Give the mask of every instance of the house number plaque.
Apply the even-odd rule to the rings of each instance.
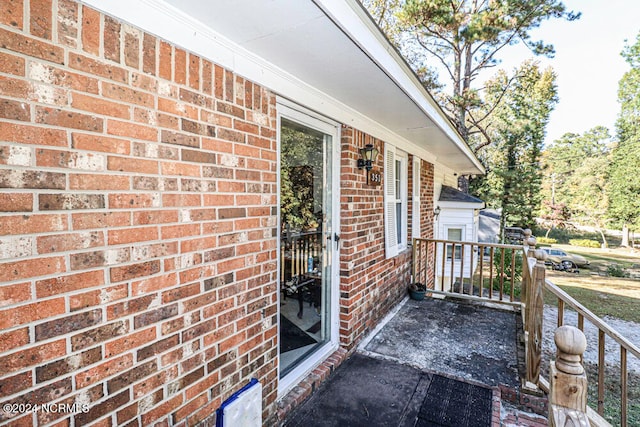
[[[381,185],[382,179],[382,175],[379,170],[375,169],[372,169],[372,170],[368,172],[368,175],[367,180],[369,185],[377,186]]]

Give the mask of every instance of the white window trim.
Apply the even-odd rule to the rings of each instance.
[[[465,242],[464,241],[468,240],[465,238],[466,234],[466,225],[462,224],[449,224],[445,226],[445,239],[449,241],[449,230],[460,230],[461,237],[459,241]],[[456,245],[456,251],[457,252],[453,253],[454,257],[454,262],[458,263],[462,260],[461,253],[461,247],[458,245]],[[448,254],[451,248],[451,244],[447,244],[447,260],[451,260],[451,256]]]
[[[412,217],[412,238],[421,238],[421,163],[421,159],[414,155],[413,158],[413,184]]]

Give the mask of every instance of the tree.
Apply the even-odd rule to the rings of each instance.
[[[556,76],[552,69],[541,70],[535,61],[527,61],[514,72],[514,77],[510,77],[503,71],[498,72],[495,78],[487,82],[487,100],[494,103],[496,97],[502,99],[491,115],[491,132],[490,137],[494,142],[493,146],[486,150],[485,163],[491,164],[486,177],[475,178],[472,182],[477,193],[487,201],[490,206],[502,209],[500,232],[503,233],[505,225],[519,225],[525,227],[531,227],[540,202],[540,189],[542,177],[540,161],[546,126],[551,112],[557,102]]]
[[[545,150],[544,160],[547,177],[547,181],[543,191],[548,209],[543,210],[543,215],[548,215],[550,209],[554,206],[566,206],[569,211],[569,216],[580,223],[592,225],[601,235],[603,245],[607,245],[604,229],[609,221],[607,212],[608,208],[608,199],[606,189],[608,178],[608,170],[610,162],[610,135],[608,129],[602,126],[597,126],[581,134],[566,133]]]
[[[592,226],[600,233],[603,245],[607,245],[606,237],[604,231],[609,221],[608,213],[608,199],[606,190],[608,179],[608,170],[611,159],[611,153],[610,135],[608,129],[602,126],[597,126],[581,134],[566,133],[545,150],[543,157],[547,179],[543,188],[543,195],[544,199],[542,217],[549,217],[554,208],[565,206],[568,211],[566,217],[570,217],[581,224],[588,224]]]
[[[610,199],[609,214],[623,226],[623,246],[628,246],[629,240],[629,227],[640,230],[640,174],[638,174],[638,166],[640,162],[640,33],[638,33],[634,44],[625,46],[622,56],[632,68],[624,74],[619,83],[618,98],[621,108],[616,125],[618,144],[613,151],[613,160],[609,171],[610,175],[608,194]]]
[[[551,201],[543,199],[542,202],[542,206],[540,214],[540,218],[550,224],[545,236],[547,239],[553,228],[561,228],[570,218],[570,211],[564,203],[557,203],[552,199]]]
[[[554,173],[555,195],[555,200],[564,203],[571,207],[571,201],[577,196],[581,189],[575,178],[576,171],[582,167],[586,158],[607,156],[610,150],[608,143],[611,137],[607,128],[603,126],[596,126],[583,134],[565,133],[560,139],[553,142],[545,151],[545,161],[550,175]],[[571,187],[571,183],[576,184]]]
[[[573,188],[580,188],[581,191],[575,191],[575,198],[572,203],[577,216],[583,218],[583,222],[590,223],[600,233],[603,246],[607,247],[608,245],[604,231],[608,222],[607,209],[608,211],[608,198],[606,193],[607,175],[607,171],[610,161],[610,157],[608,152],[599,156],[589,157],[585,158],[581,165],[575,172],[570,183]]]
[[[501,100],[501,96],[493,97],[493,103],[487,106],[480,93],[481,89],[473,84],[481,71],[496,66],[499,62],[498,55],[505,47],[523,42],[534,54],[552,56],[554,52],[553,46],[531,39],[530,31],[540,26],[543,21],[553,18],[562,18],[572,21],[581,15],[568,12],[560,0],[407,0],[403,2],[396,0],[365,0],[365,4],[383,29],[391,27],[398,31],[386,31],[389,38],[394,41],[429,89],[438,89],[437,69],[431,65],[433,60],[437,62],[451,88],[449,93],[439,92],[435,95],[465,141],[471,144],[476,153],[491,143],[491,133],[488,129],[490,116]],[[509,88],[511,81],[502,86],[505,91]],[[395,8],[395,14],[388,12]]]
[[[623,237],[622,246],[629,246],[629,229],[640,230],[640,176],[637,171],[640,164],[640,137],[635,135],[624,141],[620,141],[613,152],[613,158],[610,173],[608,192],[610,200],[609,213],[612,218],[618,221],[623,230]]]
[[[387,36],[392,41],[397,40],[399,28],[395,13],[399,8],[401,4],[401,0],[362,0],[362,3],[372,16],[378,26]]]

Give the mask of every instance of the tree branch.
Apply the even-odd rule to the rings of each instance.
[[[522,76],[517,73],[508,79],[507,83],[504,87],[497,99],[493,105],[481,118],[477,120],[477,123],[480,123],[490,116],[496,108],[500,105],[501,101],[507,92],[510,85],[516,78]]]
[[[446,70],[452,80],[454,80],[454,76],[451,70],[449,65],[448,65],[443,57],[442,57],[428,46],[422,42],[418,36],[416,36],[416,40],[419,45],[428,52],[436,58],[442,63]]]
[[[474,74],[480,69],[484,67],[495,55],[499,51],[506,46],[519,34],[521,29],[525,26],[525,23],[530,24],[530,21],[534,14],[538,9],[539,6],[536,6],[530,13],[525,16],[525,19],[522,19],[517,27],[513,29],[511,33],[504,41],[504,42],[497,46],[490,54],[486,56],[479,62],[477,66],[472,69],[472,73]],[[521,39],[526,46],[526,41],[521,38]]]

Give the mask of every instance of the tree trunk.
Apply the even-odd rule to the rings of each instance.
[[[601,235],[602,240],[603,242],[602,247],[604,248],[608,248],[608,243],[606,239],[605,235],[601,227],[596,227]]]
[[[630,231],[628,226],[626,222],[623,226],[622,233],[622,241],[621,246],[624,247],[629,247],[629,231]]]

